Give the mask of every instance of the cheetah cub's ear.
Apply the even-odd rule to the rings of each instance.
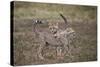
[[[58,29],[59,27],[58,28],[58,23],[49,23],[48,26],[49,24],[49,28],[54,28]]]

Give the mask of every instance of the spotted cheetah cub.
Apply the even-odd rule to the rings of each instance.
[[[70,45],[76,37],[76,33],[71,27],[66,27],[66,29],[62,30],[63,29],[59,29],[58,24],[58,23],[51,24],[50,22],[49,27],[50,31],[53,33],[55,38],[60,41],[63,45],[64,46],[59,48],[58,46],[58,49],[56,50],[58,50],[60,55],[63,55],[61,54],[63,50],[64,50],[63,54],[65,55],[67,55],[65,54],[70,55],[71,51],[70,53],[71,49],[70,51]],[[67,26],[67,21],[65,17],[61,14],[59,15],[64,19],[66,26]]]

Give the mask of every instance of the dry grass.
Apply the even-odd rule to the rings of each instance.
[[[15,2],[14,13],[14,33],[13,31],[14,37],[14,44],[13,42],[14,48],[14,65],[23,65],[36,64],[40,64],[57,63],[75,62],[89,61],[93,61],[97,60],[97,32],[96,27],[97,29],[96,16],[96,7],[92,6],[91,7],[87,6],[79,6],[61,5],[43,4],[31,3]],[[32,20],[37,18],[40,19],[47,20],[49,22],[63,22],[63,21],[59,16],[58,14],[59,12],[64,14],[67,18],[69,22],[69,23],[79,36],[78,43],[74,43],[74,46],[71,46],[72,50],[71,49],[72,57],[73,58],[71,58],[67,56],[64,57],[64,60],[61,60],[57,59],[55,53],[57,52],[53,49],[55,49],[55,47],[51,47],[49,46],[45,47],[43,51],[44,55],[47,59],[45,60],[41,60],[37,57],[37,53],[39,45],[39,41],[38,43],[39,38],[36,38],[34,34],[33,29]]]

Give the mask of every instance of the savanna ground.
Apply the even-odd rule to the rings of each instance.
[[[13,42],[14,48],[14,65],[22,65],[37,64],[41,64],[58,63],[75,62],[92,61],[96,61],[97,59],[97,22],[96,15],[97,17],[96,11],[97,13],[97,7],[93,6],[79,6],[67,5],[61,4],[63,5],[55,4],[49,4],[35,3],[19,2],[15,2],[14,5],[14,19],[13,17],[14,23],[14,29],[13,33],[14,43]],[[45,57],[49,59],[47,60],[41,60],[37,57],[37,53],[39,45],[38,40],[40,38],[36,38],[34,35],[33,28],[33,24],[32,20],[36,19],[40,19],[47,22],[64,22],[60,16],[59,17],[59,13],[61,13],[67,18],[68,22],[73,29],[75,30],[79,37],[79,43],[76,43],[75,46],[71,52],[72,52],[73,57],[70,61],[70,57],[65,56],[63,60],[60,60],[56,59],[54,47],[45,47],[43,52]],[[46,26],[45,24],[44,26]]]

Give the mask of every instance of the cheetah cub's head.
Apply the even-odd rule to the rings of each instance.
[[[54,34],[57,33],[59,26],[58,28],[58,23],[49,23],[49,28],[50,32]]]

